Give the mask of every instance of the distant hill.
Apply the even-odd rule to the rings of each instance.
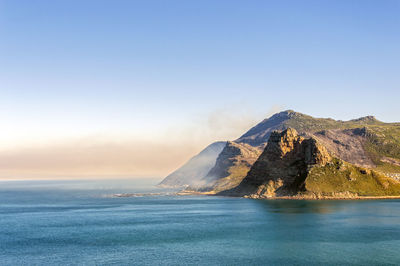
[[[227,143],[222,141],[220,142],[215,142],[211,144],[204,149],[200,153],[193,157],[181,167],[162,180],[162,182],[158,185],[166,187],[184,187],[197,185],[197,184],[209,171],[215,164],[216,159]]]

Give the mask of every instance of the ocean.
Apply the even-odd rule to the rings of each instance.
[[[179,196],[165,190],[154,187],[159,179],[133,180],[0,181],[0,265],[7,265],[400,265],[400,200],[323,200],[317,201],[283,200],[260,200],[211,196]],[[112,195],[132,192],[134,197],[116,197]]]

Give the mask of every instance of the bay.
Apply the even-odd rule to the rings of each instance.
[[[316,201],[294,200],[260,200],[211,196],[177,196],[172,191],[154,187],[158,179],[124,180],[70,180],[48,181],[0,181],[0,265],[7,265],[363,265],[367,264],[382,265],[400,265],[400,200],[325,200]],[[114,197],[121,193],[137,193],[130,197]]]

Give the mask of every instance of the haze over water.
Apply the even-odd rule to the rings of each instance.
[[[317,201],[275,200],[271,201],[209,196],[178,196],[165,193],[158,195],[139,194],[135,197],[120,198],[111,196],[117,193],[132,193],[164,192],[153,186],[159,179],[146,180],[36,181],[0,182],[0,265],[73,264],[84,265],[122,265],[126,264],[145,265],[211,265],[277,265],[292,264],[305,265],[316,264],[323,265],[364,264],[395,265],[400,263],[400,229],[400,200]]]

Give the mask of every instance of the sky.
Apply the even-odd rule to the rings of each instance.
[[[384,122],[400,121],[400,0],[369,1],[365,0],[227,1],[184,1],[62,0],[58,1],[28,0],[0,0],[0,178],[49,178],[95,176],[159,177],[168,174],[213,141],[235,139],[256,123],[276,112],[289,109],[315,116],[347,120],[372,114]]]

